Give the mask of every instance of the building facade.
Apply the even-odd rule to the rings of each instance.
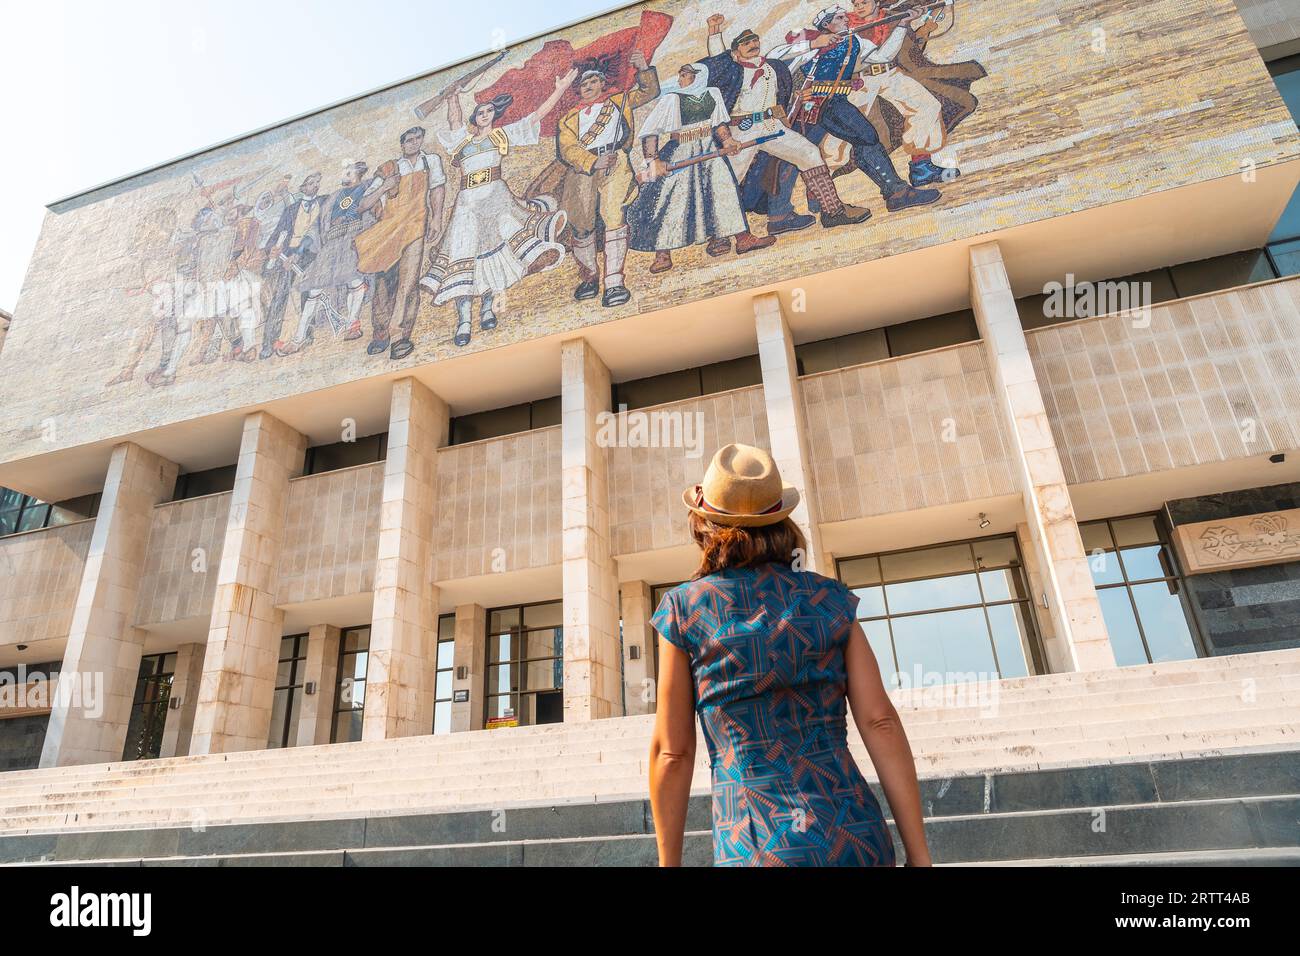
[[[896,689],[1112,668],[1300,647],[1300,158],[1300,9],[1255,0],[1022,0],[820,10],[804,0],[764,0],[737,10],[692,0],[635,4],[52,204],[0,355],[0,679],[0,770],[64,766],[621,718],[653,711],[656,641],[647,622],[665,588],[691,577],[695,557],[679,495],[726,441],[767,446],[804,499],[794,516],[809,542],[806,566],[849,583],[886,682]]]

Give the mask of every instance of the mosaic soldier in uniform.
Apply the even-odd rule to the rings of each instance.
[[[419,308],[419,283],[423,270],[426,245],[435,243],[441,238],[446,179],[440,158],[424,152],[425,128],[417,126],[406,130],[399,139],[401,156],[380,166],[360,204],[362,213],[377,209],[378,219],[355,237],[359,271],[372,281],[372,339],[366,353],[376,356],[388,350],[393,361],[407,357],[415,348],[411,339]],[[397,323],[398,338],[393,339],[393,322]]]
[[[952,0],[938,3],[919,3],[895,13],[896,8],[885,8],[876,0],[853,0],[853,11],[848,14],[848,26],[874,46],[858,65],[861,87],[850,94],[848,99],[872,122],[889,152],[900,146],[910,155],[909,180],[916,187],[958,178],[960,170],[936,166],[931,155],[946,146],[949,130],[976,109],[977,102],[968,89],[973,82],[987,75],[979,63],[935,64],[923,57],[924,44],[952,14]],[[845,169],[848,163],[848,148],[842,148],[834,165]]]
[[[507,92],[477,106],[466,125],[456,93],[446,98],[449,130],[438,132],[439,141],[451,157],[451,166],[460,172],[460,186],[443,240],[420,286],[434,295],[435,306],[453,302],[457,318],[453,341],[456,346],[468,345],[472,335],[471,308],[475,297],[479,300],[479,329],[486,331],[496,328],[503,293],[530,273],[551,270],[563,260],[564,247],[556,238],[565,227],[566,215],[549,195],[522,199],[515,196],[503,178],[502,165],[512,148],[539,144],[543,118],[554,108],[576,77],[576,69],[556,79],[554,92],[532,114],[503,126],[497,126],[514,100]]]
[[[283,320],[290,298],[296,290],[299,294],[298,308],[301,312],[305,295],[299,280],[318,252],[316,226],[326,202],[319,192],[321,173],[313,172],[300,183],[301,195],[286,207],[267,244],[268,254],[265,270],[271,278],[272,291],[263,331],[260,357],[265,359],[274,354],[285,355],[290,354],[281,338]]]
[[[835,5],[819,12],[812,23],[818,34],[814,39],[798,39],[768,56],[793,57],[799,79],[790,112],[790,123],[814,143],[820,146],[825,137],[832,136],[849,143],[854,164],[875,183],[885,200],[887,210],[893,212],[938,201],[942,197],[938,189],[918,189],[899,177],[873,126],[847,98],[853,89],[853,77],[875,45],[849,31],[847,11]]]
[[[748,228],[730,158],[742,152],[727,126],[729,117],[719,90],[709,85],[708,67],[698,63],[681,66],[676,84],[665,87],[653,110],[645,119],[639,132],[649,175],[628,213],[631,249],[656,253],[649,272],[658,274],[672,268],[671,250],[706,242],[709,256],[722,256],[731,250],[731,239],[734,235],[737,255],[768,247],[777,241],[775,236],[755,237]]]
[[[610,90],[610,78],[616,73],[617,55],[579,63],[578,90],[581,102],[560,120],[557,137],[558,160],[566,167],[560,200],[572,234],[572,249],[582,279],[574,292],[575,300],[588,300],[600,293],[602,276],[597,267],[596,234],[598,219],[604,230],[603,307],[624,305],[632,296],[625,286],[624,267],[628,245],[627,208],[635,198],[638,186],[628,155],[634,136],[634,110],[659,96],[658,74],[639,51],[631,53],[630,62],[637,71],[635,87],[622,92]]]
[[[352,162],[345,167],[339,189],[327,198],[315,230],[315,244],[318,252],[301,277],[300,284],[306,291],[297,330],[291,342],[281,349],[281,354],[292,354],[300,350],[312,337],[314,327],[322,311],[328,315],[330,326],[346,340],[356,340],[362,337],[360,313],[368,287],[365,277],[360,273],[354,241],[368,222],[362,211],[362,201],[371,184],[366,178],[368,167],[365,162]],[[339,313],[334,296],[341,291],[346,315]]]
[[[722,93],[730,118],[730,133],[739,144],[761,140],[756,147],[739,152],[731,160],[737,179],[743,182],[756,157],[762,154],[789,163],[797,170],[809,195],[819,204],[821,225],[828,228],[861,222],[870,217],[870,211],[842,203],[820,149],[785,122],[785,108],[792,96],[793,82],[788,66],[781,60],[767,60],[760,54],[760,38],[753,30],[742,30],[725,49],[722,34],[724,16],[715,13],[708,18],[708,56],[703,61],[713,82]],[[778,212],[768,208],[768,235],[804,229],[817,221],[813,216],[798,214],[788,205]]]

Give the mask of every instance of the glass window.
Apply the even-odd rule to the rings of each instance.
[[[702,392],[701,376],[699,368],[690,368],[654,376],[618,383],[613,386],[613,401],[615,410],[625,405],[629,409],[648,407],[700,396]]]
[[[122,760],[156,759],[160,754],[176,660],[175,653],[142,656],[131,708]]]
[[[798,374],[806,375],[864,364],[889,358],[889,346],[884,329],[878,328],[842,336],[806,343],[795,347]]]
[[[268,748],[273,749],[292,746],[296,738],[296,723],[299,713],[304,678],[308,639],[306,634],[285,636],[281,639],[271,724],[268,737]]]
[[[885,331],[891,356],[908,355],[961,343],[978,340],[979,335],[973,310],[967,309],[903,323],[887,327]]]
[[[561,424],[561,396],[555,396],[551,398],[531,402],[531,429],[538,429]]]
[[[347,629],[342,633],[340,643],[340,656],[335,701],[335,711],[331,737],[332,742],[348,742],[361,740],[370,631],[369,626]]]
[[[361,437],[351,442],[345,441],[312,447],[307,450],[304,474],[318,474],[355,466],[385,460],[387,450],[387,432]]]
[[[1266,253],[1263,249],[1233,253],[1228,255],[1172,266],[1170,270],[1179,297],[1187,297],[1241,286],[1274,278],[1275,273]]]
[[[13,490],[0,488],[0,536],[60,525],[93,517],[97,514],[100,497],[98,493],[86,495],[50,504]]]
[[[761,367],[758,354],[716,363],[701,367],[701,393],[707,395],[761,384],[762,380]]]
[[[1031,295],[1017,299],[1016,304],[1023,328],[1032,329],[1110,313],[1143,304],[1144,294],[1148,305],[1180,298],[1169,269],[1163,268],[1141,273],[1090,282],[1076,280],[1065,296]],[[1137,291],[1133,289],[1134,284],[1141,286]]]
[[[233,490],[237,466],[233,464],[198,472],[178,475],[172,500],[184,500]]]
[[[447,614],[439,617],[436,651],[436,668],[434,712],[432,734],[445,734],[451,732],[451,712],[453,696],[455,620],[455,614]]]
[[[522,726],[563,721],[563,650],[562,601],[537,604],[494,609],[488,615],[488,657],[485,681],[487,726]]]
[[[939,681],[945,683],[1024,676],[1041,670],[1041,656],[1020,555],[1014,535],[837,561],[838,576],[859,595],[858,616],[888,688],[923,686]]]
[[[674,582],[652,586],[651,592],[650,614],[653,615],[658,609],[664,595],[684,582]],[[653,672],[657,684],[659,669],[659,635],[650,627],[650,641],[653,658]]]
[[[1089,563],[1116,659],[1121,666],[1199,657],[1199,644],[1186,596],[1186,586],[1158,515],[1148,514],[1083,523],[1079,526],[1089,555]]]

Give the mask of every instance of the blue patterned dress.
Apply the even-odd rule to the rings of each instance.
[[[666,594],[650,622],[658,633],[690,655],[698,716],[708,747],[712,774],[714,866],[894,866],[894,846],[880,807],[847,748],[845,650],[858,599],[843,583],[811,572],[797,572],[784,565],[770,564],[754,569],[729,569],[681,585]]]

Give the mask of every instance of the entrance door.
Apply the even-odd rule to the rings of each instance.
[[[488,615],[485,727],[521,726],[562,721],[563,651],[562,601],[493,609]]]
[[[156,759],[160,753],[176,659],[176,653],[142,656],[128,726],[127,738],[124,747],[123,760]]]

